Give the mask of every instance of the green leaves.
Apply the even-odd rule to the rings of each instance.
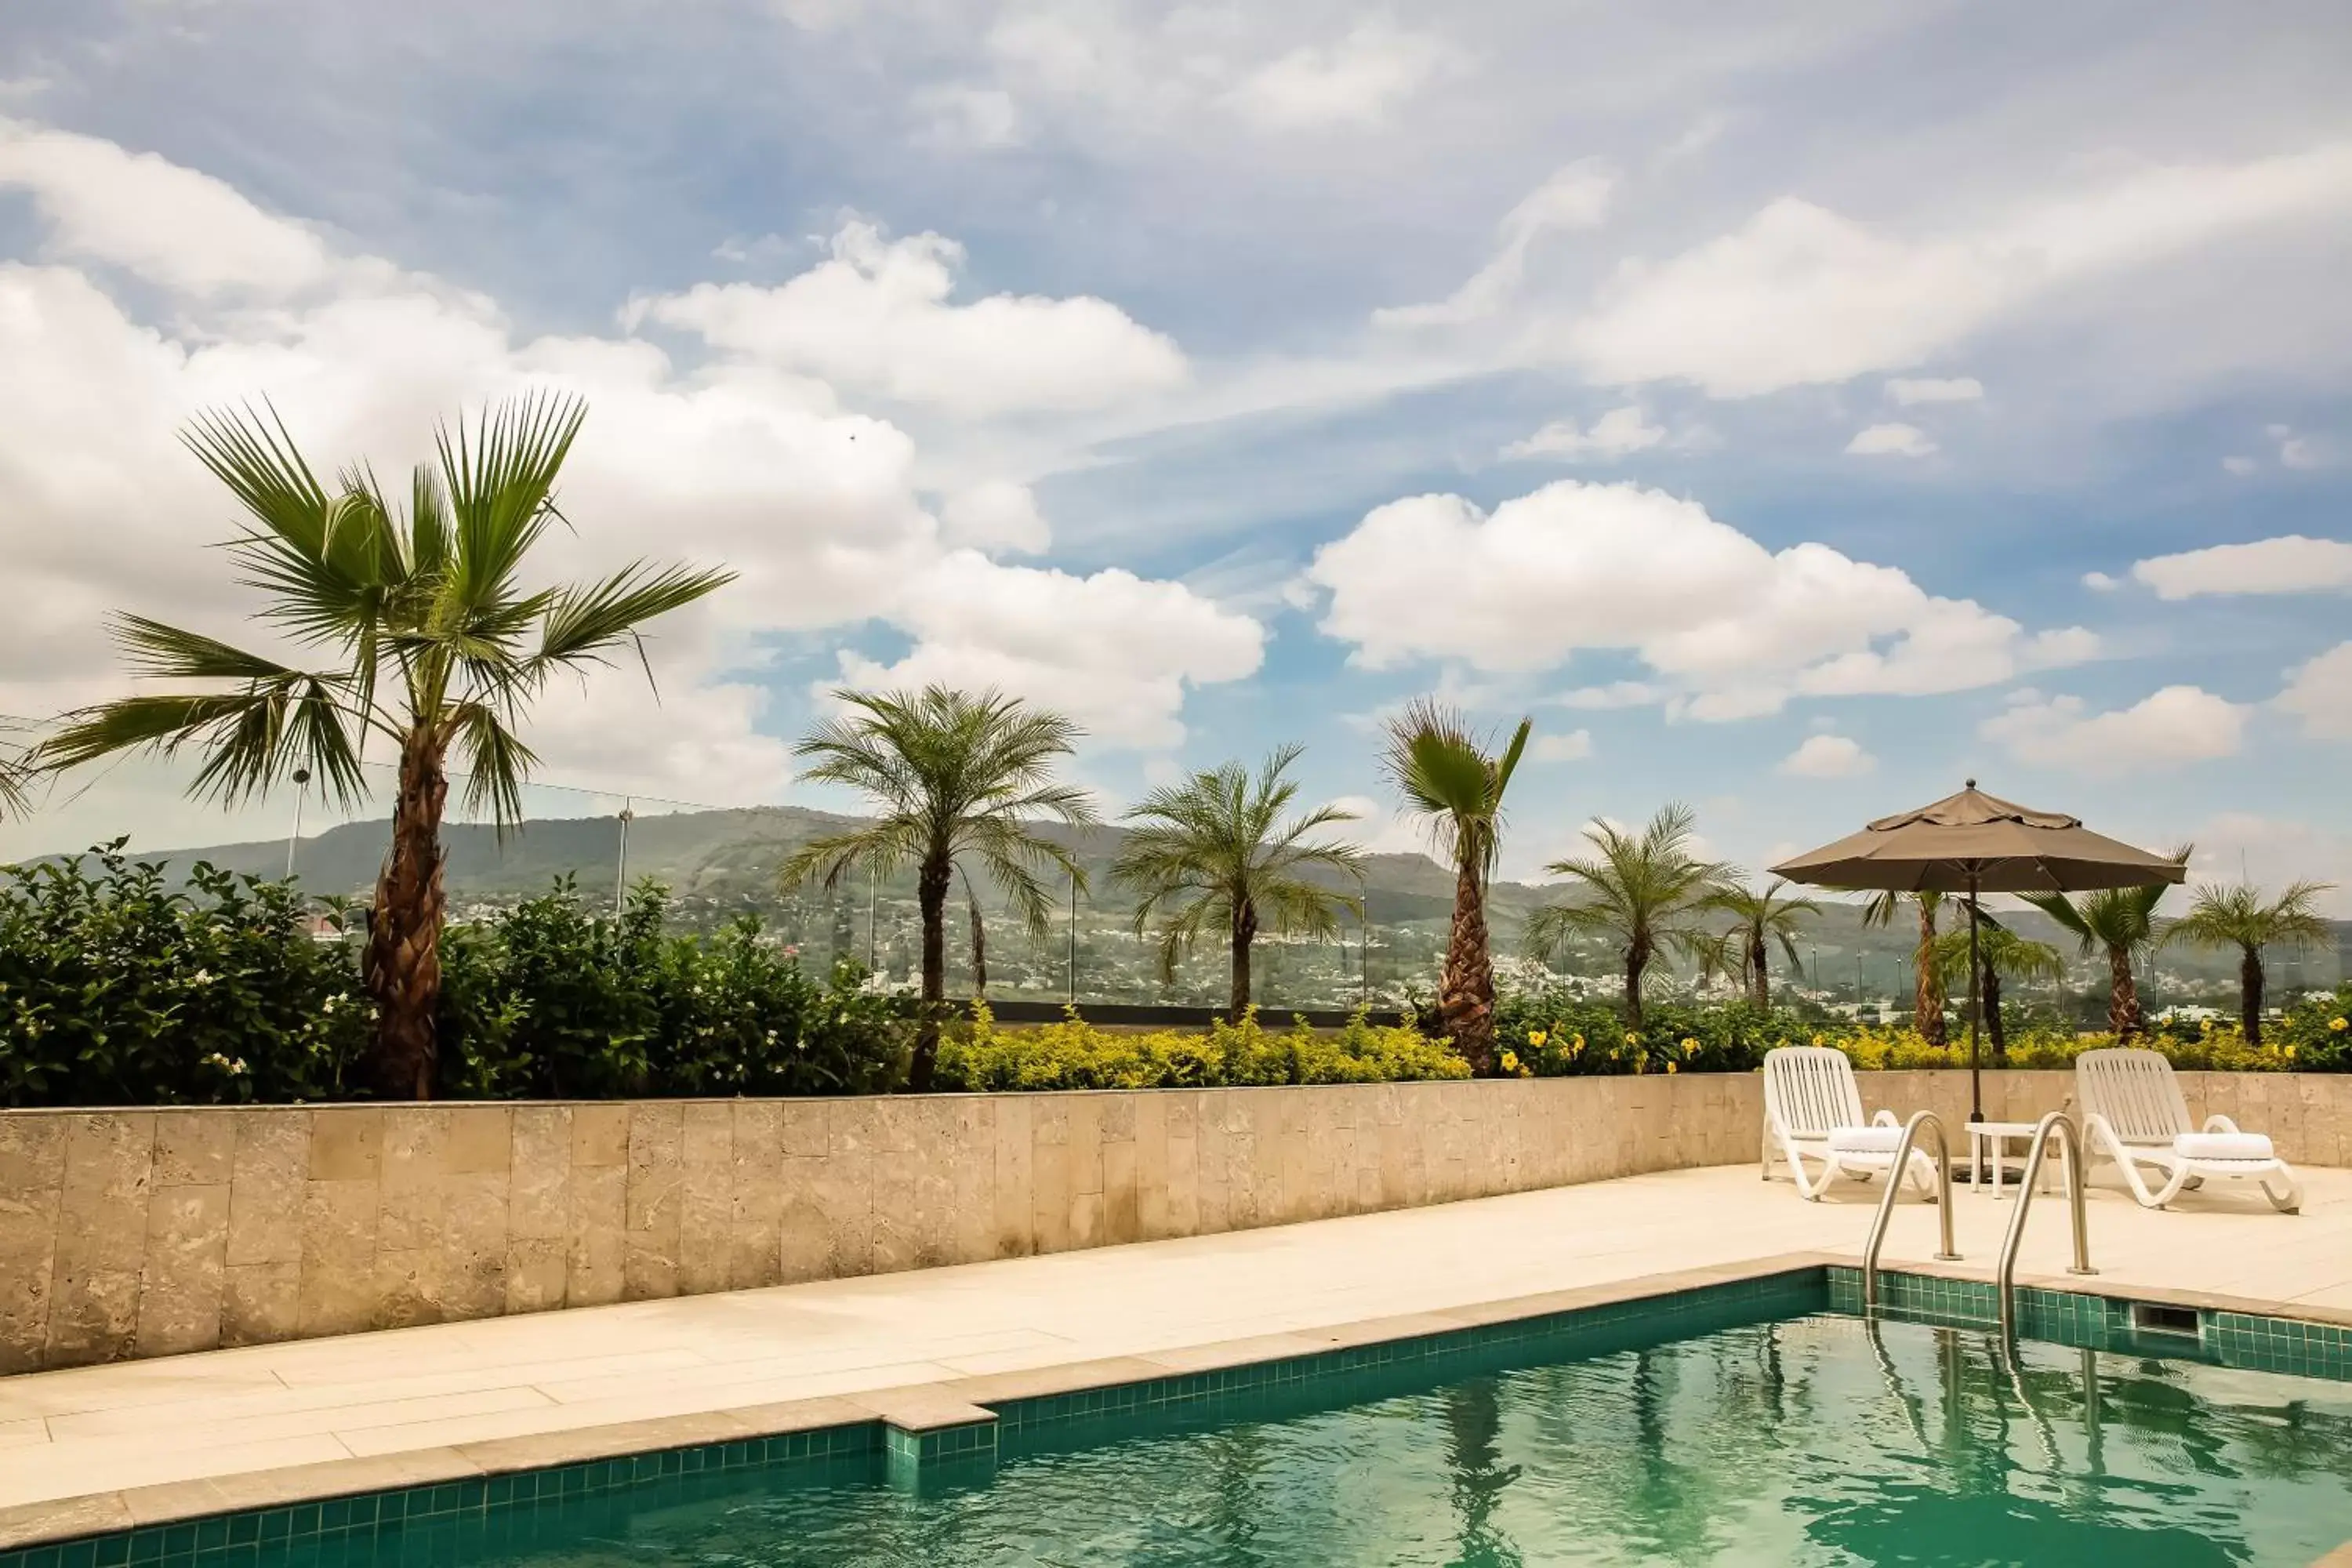
[[[255,615],[329,655],[331,667],[307,671],[204,635],[132,616],[117,623],[128,666],[141,679],[208,687],[194,695],[146,693],[68,716],[68,728],[38,751],[39,766],[70,768],[128,750],[203,751],[192,793],[236,802],[304,767],[344,805],[363,795],[359,754],[371,731],[401,747],[419,733],[457,750],[473,776],[467,797],[504,826],[520,818],[520,787],[535,760],[514,729],[552,672],[599,662],[625,644],[652,678],[639,636],[646,623],[688,605],[731,580],[730,573],[638,563],[597,582],[525,588],[518,579],[531,548],[557,521],[554,485],[586,414],[578,399],[533,394],[488,409],[472,426],[444,426],[436,435],[437,463],[413,471],[404,520],[365,468],[346,468],[330,489],[304,458],[273,407],[201,415],[183,436],[190,450],[239,500],[247,527],[229,546],[259,601]]]
[[[794,748],[810,763],[802,777],[841,785],[866,795],[877,815],[871,825],[810,842],[788,860],[780,876],[785,888],[819,877],[831,886],[856,866],[878,875],[936,858],[944,866],[971,856],[998,882],[1032,933],[1045,931],[1054,899],[1039,879],[1049,870],[1084,883],[1083,873],[1070,851],[1034,832],[1032,825],[1045,819],[1079,827],[1097,819],[1084,791],[1052,781],[1055,765],[1072,752],[1080,731],[1065,717],[991,690],[971,694],[934,685],[916,693],[835,693],[848,711],[816,727]]]
[[[1338,910],[1360,909],[1360,900],[1328,884],[1331,879],[1361,880],[1361,856],[1353,846],[1312,837],[1327,827],[1355,819],[1351,814],[1328,806],[1284,821],[1298,786],[1285,775],[1303,748],[1280,747],[1266,759],[1254,780],[1237,761],[1195,773],[1182,784],[1156,789],[1123,816],[1132,826],[1110,875],[1138,894],[1133,927],[1139,934],[1161,917],[1160,957],[1162,982],[1172,980],[1178,961],[1211,931],[1230,937],[1237,910],[1249,910],[1259,929],[1325,938],[1338,931]],[[1320,882],[1310,875],[1318,868],[1328,876]]]
[[[1416,700],[1388,723],[1381,767],[1412,809],[1429,817],[1435,845],[1459,866],[1473,866],[1482,878],[1491,873],[1499,841],[1503,796],[1531,733],[1531,721],[1522,720],[1497,757],[1490,755],[1460,710],[1426,698]]]

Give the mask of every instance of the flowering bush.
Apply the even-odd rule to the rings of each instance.
[[[128,862],[118,840],[74,861],[0,868],[0,1106],[246,1102],[338,1098],[369,1034],[370,1010],[350,956],[340,944],[313,942],[291,888],[195,865],[184,892],[167,888],[161,865]]]
[[[1503,1070],[1538,1076],[1755,1069],[1769,1049],[1782,1046],[1825,1045],[1843,1049],[1858,1069],[1966,1068],[1969,1058],[1965,1030],[1940,1048],[1912,1029],[1882,1027],[1845,1019],[1807,1020],[1790,1010],[1761,1010],[1744,1001],[1705,1006],[1669,1003],[1647,1008],[1642,1030],[1630,1031],[1617,1007],[1565,990],[1507,995],[1498,1006],[1498,1043],[1512,1054]],[[2158,1050],[2181,1068],[2245,1071],[2352,1071],[2352,984],[2331,995],[2308,999],[2267,1026],[2261,1048],[2249,1047],[2237,1024],[2182,1021],[2159,1025],[2137,1044]],[[2084,1050],[2116,1044],[2112,1035],[2080,1035],[2042,1026],[2011,1027],[2006,1066],[2028,1068],[2065,1068]]]
[[[1366,1082],[1467,1078],[1468,1065],[1444,1044],[1405,1024],[1374,1026],[1361,1011],[1335,1034],[1318,1033],[1301,1022],[1286,1032],[1268,1031],[1251,1010],[1238,1025],[1216,1020],[1206,1034],[1171,1030],[1114,1032],[1088,1024],[1073,1007],[1060,1023],[1013,1030],[1000,1026],[983,1004],[969,1024],[952,1027],[942,1043],[936,1080],[940,1089],[986,1090],[1206,1087],[1232,1085]]]

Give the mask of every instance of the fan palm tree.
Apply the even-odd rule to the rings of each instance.
[[[1915,902],[1917,912],[1917,939],[1912,956],[1915,987],[1914,1026],[1927,1043],[1940,1048],[1948,1043],[1948,1034],[1944,1013],[1948,993],[1937,963],[1937,917],[1945,895],[1933,889],[1912,892],[1885,891],[1874,895],[1863,908],[1864,925],[1891,927],[1906,901]]]
[[[1992,1059],[1997,1066],[2006,1060],[2006,1035],[2001,1012],[2003,977],[2021,981],[2049,980],[2063,976],[2064,966],[2062,955],[2052,945],[2022,937],[1980,910],[1978,933],[1979,998]],[[1933,948],[1934,965],[1946,984],[1966,992],[1970,975],[1969,933],[1961,929],[1938,937]]]
[[[1697,921],[1723,891],[1734,870],[1724,863],[1699,859],[1690,849],[1695,816],[1688,806],[1672,802],[1659,810],[1639,834],[1597,819],[1584,830],[1593,853],[1552,863],[1546,870],[1571,880],[1582,896],[1579,901],[1540,909],[1528,921],[1528,942],[1536,952],[1548,956],[1563,951],[1571,936],[1598,936],[1616,947],[1622,962],[1628,1026],[1638,1030],[1643,1023],[1643,987],[1651,963],[1669,951],[1704,963],[1711,937]]]
[[[1123,816],[1134,826],[1110,871],[1113,879],[1138,892],[1134,926],[1139,935],[1160,914],[1160,964],[1163,983],[1171,980],[1180,956],[1193,950],[1204,931],[1214,929],[1226,935],[1230,955],[1229,1010],[1237,1022],[1251,1004],[1251,946],[1261,931],[1328,939],[1339,931],[1338,910],[1361,909],[1361,901],[1310,879],[1313,869],[1361,879],[1361,854],[1352,846],[1310,836],[1355,817],[1352,813],[1328,805],[1285,820],[1299,787],[1284,774],[1304,748],[1289,744],[1269,754],[1254,781],[1238,761],[1195,773],[1181,784],[1155,790]]]
[[[2263,949],[2276,946],[2297,950],[2326,940],[2333,928],[2315,908],[2316,899],[2334,885],[2299,879],[2284,889],[2276,899],[2264,902],[2261,889],[2250,884],[2205,884],[2197,889],[2189,911],[2166,928],[2159,940],[2161,945],[2179,942],[2210,949],[2237,949],[2241,955],[2241,1019],[2247,1044],[2259,1047],[2265,982]]]
[[[1800,963],[1794,941],[1804,919],[1820,913],[1820,906],[1810,898],[1780,898],[1787,882],[1777,879],[1760,892],[1742,887],[1724,887],[1704,900],[1706,909],[1731,915],[1736,922],[1707,948],[1704,968],[1738,973],[1754,1005],[1769,1011],[1770,1001],[1769,975],[1769,948],[1776,941],[1792,966]]]
[[[2160,883],[2147,887],[2102,889],[2072,899],[2061,892],[2026,895],[2026,901],[2075,936],[2084,955],[2105,952],[2110,969],[2109,1029],[2122,1041],[2127,1041],[2145,1031],[2145,1020],[2134,969],[2135,957],[2151,952],[2156,942],[2155,910],[2171,884]],[[2185,864],[2192,848],[2184,845],[2174,857]]]
[[[1420,699],[1388,722],[1381,768],[1411,809],[1427,818],[1434,847],[1453,864],[1457,884],[1447,950],[1440,983],[1439,1011],[1450,1037],[1475,1072],[1491,1072],[1495,1065],[1493,970],[1484,901],[1498,853],[1504,795],[1528,740],[1532,721],[1522,720],[1498,754],[1471,731],[1462,712],[1431,699]]]
[[[934,685],[916,693],[835,693],[849,711],[820,725],[799,742],[795,754],[814,761],[803,778],[846,786],[866,795],[877,810],[875,820],[807,843],[786,860],[780,879],[786,889],[815,877],[835,887],[854,866],[882,876],[911,863],[917,871],[921,929],[921,1016],[908,1080],[913,1090],[930,1087],[944,1001],[946,905],[958,867],[968,856],[997,883],[1033,935],[1044,937],[1054,904],[1038,874],[1051,868],[1084,885],[1074,854],[1034,832],[1036,820],[1046,817],[1076,827],[1096,820],[1083,790],[1052,781],[1055,762],[1071,753],[1080,731],[1067,719],[990,689],[975,695]]]
[[[264,602],[256,616],[322,657],[311,668],[136,616],[121,616],[116,631],[135,677],[202,683],[203,691],[139,694],[76,712],[35,754],[42,765],[63,769],[133,750],[203,753],[190,793],[234,805],[304,768],[340,804],[363,796],[362,753],[372,740],[398,753],[391,843],[377,880],[363,963],[378,1020],[365,1074],[385,1097],[428,1098],[435,1081],[440,939],[446,913],[440,834],[453,757],[467,775],[466,805],[490,813],[502,832],[521,819],[521,787],[537,759],[517,732],[529,704],[558,672],[583,673],[625,648],[647,668],[640,627],[718,589],[731,574],[635,563],[601,580],[527,589],[519,579],[530,552],[558,521],[555,483],[586,413],[575,399],[530,395],[484,411],[470,436],[462,426],[436,432],[437,462],[415,468],[404,512],[362,468],[346,469],[330,490],[272,412],[203,416],[183,436],[195,458],[233,492],[247,516],[229,551]]]

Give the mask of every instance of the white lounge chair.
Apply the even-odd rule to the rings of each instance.
[[[2086,1163],[2112,1159],[2140,1205],[2162,1209],[2186,1188],[2195,1188],[2207,1177],[2257,1180],[2273,1206],[2288,1214],[2299,1211],[2303,1191],[2291,1168],[2278,1157],[2268,1135],[2241,1131],[2228,1116],[2209,1116],[2202,1130],[2195,1129],[2169,1060],[2155,1051],[2125,1048],[2086,1050],[2076,1059],[2075,1075],[2084,1121]],[[2160,1182],[2152,1191],[2140,1168],[2154,1172]]]
[[[1770,1180],[1776,1153],[1786,1162],[1802,1197],[1816,1202],[1836,1176],[1864,1180],[1892,1168],[1903,1124],[1886,1109],[1866,1122],[1850,1061],[1840,1049],[1822,1047],[1779,1047],[1767,1053],[1764,1063],[1764,1123],[1761,1150],[1763,1179]],[[1937,1189],[1935,1163],[1926,1152],[1915,1147],[1908,1162],[1908,1173],[1931,1202]],[[1808,1159],[1822,1167],[1816,1177],[1807,1174]]]

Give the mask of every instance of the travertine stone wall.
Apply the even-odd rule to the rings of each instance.
[[[1689,1075],[1528,1081],[880,1099],[0,1112],[0,1373],[419,1323],[720,1290],[1236,1229],[1758,1157],[1760,1078]],[[2291,1160],[2352,1164],[2352,1078],[2181,1075],[2194,1111],[2225,1110],[2275,1136]],[[1956,1126],[1968,1109],[1964,1073],[1864,1074],[1867,1106],[1936,1107]],[[2063,1102],[2071,1074],[1987,1074],[1988,1115],[2024,1120]]]

